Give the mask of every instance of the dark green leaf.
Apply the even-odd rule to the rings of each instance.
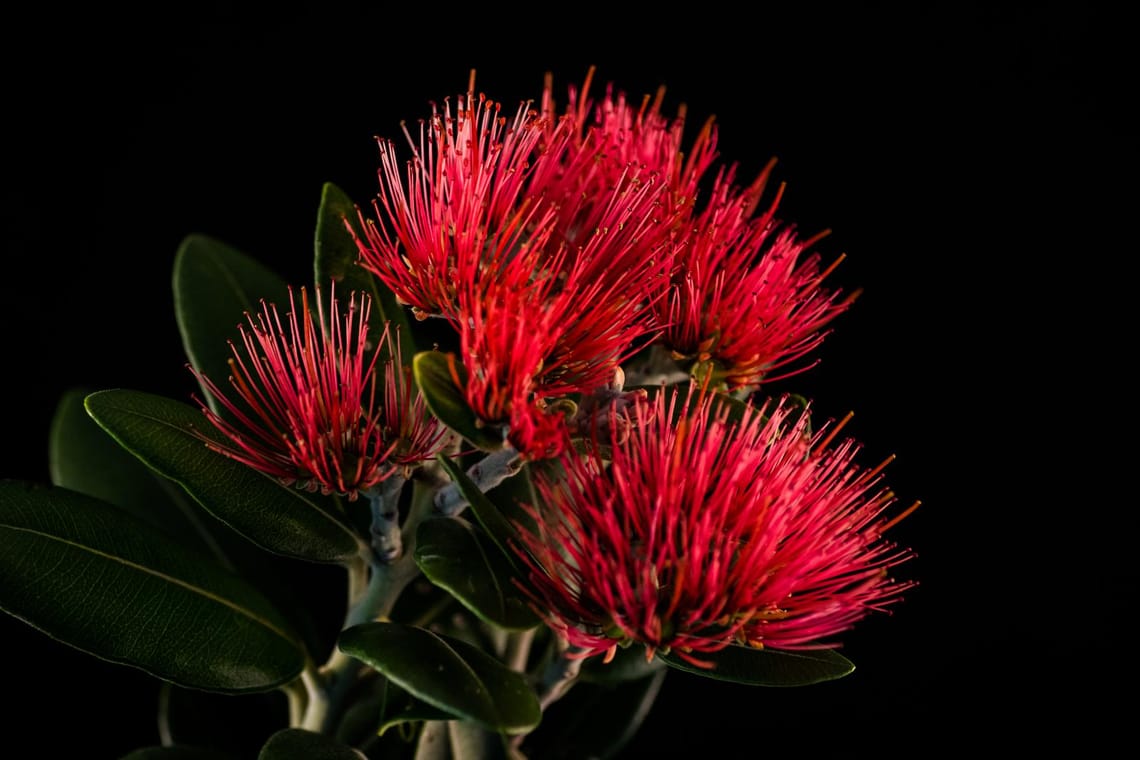
[[[237,760],[236,756],[228,753],[213,749],[202,747],[173,745],[168,747],[160,746],[143,747],[132,751],[120,758],[120,760]]]
[[[614,657],[609,663],[605,663],[603,657],[589,657],[582,664],[580,671],[580,680],[585,682],[608,684],[644,678],[666,667],[664,663],[658,656],[647,661],[645,646],[638,644],[632,644],[626,647],[618,649]]]
[[[374,673],[363,694],[356,695],[336,727],[334,735],[338,741],[365,749],[371,754],[376,754],[377,744],[389,748],[406,748],[412,739],[413,728],[409,725],[431,720],[445,720],[451,718],[451,714],[420,701],[384,676]],[[388,731],[395,726],[408,726],[409,730]],[[380,756],[385,758],[384,749],[380,747]]]
[[[460,518],[439,518],[426,520],[419,525],[414,555],[417,565],[433,583],[447,590],[472,612],[485,621],[505,630],[525,630],[539,625],[541,620],[532,610],[514,582],[517,574],[498,546],[482,532]]]
[[[702,668],[687,662],[675,653],[657,655],[673,668],[713,679],[751,685],[779,687],[804,686],[841,678],[853,672],[855,666],[847,659],[833,650],[813,650],[798,652],[763,650],[733,645],[714,653],[700,653],[698,658],[713,662],[714,668]]]
[[[478,648],[460,640],[439,635],[419,627],[383,622],[375,622],[352,627],[341,634],[339,646],[342,651],[365,662],[420,699],[459,718],[472,720],[494,731],[513,734],[529,731],[539,723],[541,712],[537,699],[524,678]]]
[[[185,549],[164,534],[118,508],[94,498],[63,488],[0,480],[0,603],[4,610],[66,644],[109,661],[134,666],[164,680],[190,688],[237,693],[269,690],[296,678],[305,663],[305,652],[296,635],[263,594],[203,556]]]
[[[258,755],[258,760],[366,760],[366,756],[357,750],[341,743],[335,739],[326,735],[298,728],[287,728],[274,733],[267,741]]]
[[[576,760],[580,758],[614,759],[634,736],[652,709],[667,673],[667,669],[662,669],[645,678],[606,685],[579,682],[564,696],[550,706],[539,728],[526,739],[522,748],[526,756],[553,760]]]
[[[317,571],[311,563],[267,552],[230,528],[199,505],[177,484],[158,474],[123,447],[91,418],[84,405],[85,392],[74,389],[63,396],[53,419],[50,437],[50,468],[53,483],[104,500],[133,514],[167,533],[185,547],[210,554],[225,568],[236,572],[268,596],[289,618],[314,653],[325,651],[333,645],[327,634],[320,641],[313,622],[314,605],[301,595],[323,593],[316,583],[292,583],[296,577],[311,581]]]
[[[370,323],[370,333],[377,336],[383,333],[385,321],[389,322],[392,330],[398,330],[400,346],[403,357],[413,357],[417,351],[413,331],[408,319],[408,309],[400,305],[391,291],[377,278],[358,264],[359,251],[356,242],[345,226],[346,220],[363,240],[365,236],[354,202],[335,184],[328,182],[323,186],[315,234],[315,284],[323,290],[327,289],[330,281],[335,281],[338,297],[344,299],[351,292],[367,293],[371,298],[373,311]]]
[[[413,722],[447,720],[453,717],[451,713],[409,696],[401,707],[385,714],[379,727],[379,733],[382,735],[394,726]]]
[[[52,420],[49,439],[49,465],[52,484],[95,497],[119,507],[169,534],[185,547],[214,554],[223,564],[227,564],[203,525],[197,509],[176,486],[156,474],[121,446],[89,416],[84,406],[85,391],[73,388],[62,396]]]
[[[283,306],[288,303],[288,285],[276,274],[249,256],[211,237],[195,234],[185,238],[176,253],[173,274],[173,290],[175,314],[185,353],[191,365],[223,388],[230,373],[228,362],[232,355],[228,341],[239,339],[238,325],[245,322],[245,314],[259,312],[261,299]],[[200,385],[203,397],[216,413],[223,413],[205,387]]]
[[[470,508],[486,533],[497,545],[502,556],[506,557],[513,567],[518,570],[519,566],[509,546],[508,540],[517,535],[517,531],[496,504],[492,502],[459,466],[447,456],[441,453],[435,457],[451,478],[469,504]]]
[[[203,508],[261,547],[284,555],[319,562],[343,562],[366,550],[366,544],[344,520],[306,493],[283,485],[275,479],[211,450],[190,431],[196,429],[220,437],[199,409],[160,396],[129,390],[106,390],[87,396],[86,407],[91,416],[123,446],[157,472],[181,485]]]
[[[504,440],[502,428],[483,425],[468,406],[461,387],[457,385],[451,371],[452,362],[460,383],[466,384],[466,371],[456,355],[436,351],[425,351],[416,354],[413,360],[413,376],[431,412],[442,422],[475,446],[485,451],[492,451],[502,448]]]

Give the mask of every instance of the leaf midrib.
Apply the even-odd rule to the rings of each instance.
[[[267,629],[289,643],[301,647],[301,642],[265,618],[234,602],[189,582],[155,569],[75,541],[38,530],[9,524],[0,524],[0,528],[41,537],[122,565],[181,587],[206,599],[224,606]]]

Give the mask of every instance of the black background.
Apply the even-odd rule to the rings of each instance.
[[[827,259],[847,253],[832,284],[865,291],[823,346],[818,367],[779,386],[810,395],[823,415],[856,414],[846,431],[863,441],[866,465],[896,453],[887,478],[902,502],[924,502],[894,533],[920,556],[904,570],[921,584],[892,614],[867,620],[846,641],[857,672],[842,681],[796,690],[756,690],[672,673],[654,710],[625,755],[809,752],[814,756],[921,756],[946,749],[1041,748],[1072,740],[1091,753],[1123,734],[1134,667],[1123,620],[1136,598],[1132,555],[1136,502],[1110,485],[1132,465],[1130,375],[1123,365],[1135,346],[1126,274],[1134,256],[1136,124],[1129,115],[1134,59],[1123,19],[1085,5],[1048,3],[995,10],[960,4],[856,4],[799,11],[762,5],[744,12],[704,2],[689,9],[623,14],[607,6],[450,11],[426,3],[396,12],[333,4],[288,12],[272,6],[235,12],[219,4],[164,9],[161,15],[90,12],[9,21],[4,34],[3,296],[4,477],[47,480],[47,428],[58,396],[69,387],[130,387],[185,399],[191,390],[172,311],[170,275],[174,252],[186,234],[204,232],[247,252],[298,284],[310,281],[313,227],[322,182],[333,181],[358,200],[375,194],[376,135],[397,136],[400,121],[427,115],[428,102],[461,92],[475,67],[478,89],[509,105],[540,94],[544,72],[554,71],[560,92],[596,64],[599,76],[636,97],[666,85],[666,110],[688,104],[690,136],[707,115],[718,118],[722,156],[749,176],[775,155],[777,180],[788,183],[781,215],[807,232],[832,229],[819,248]],[[1,727],[6,745],[53,747],[44,755],[109,758],[158,740],[153,718],[157,683],[141,672],[91,659],[7,617],[0,619],[7,700]]]

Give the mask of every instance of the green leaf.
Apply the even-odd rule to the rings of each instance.
[[[164,534],[112,505],[67,489],[9,480],[0,482],[0,605],[5,611],[64,643],[108,661],[134,666],[161,679],[190,688],[233,693],[265,691],[293,680],[305,663],[305,650],[287,623],[260,592],[198,553],[188,551]]]
[[[430,410],[439,420],[472,444],[485,451],[492,451],[502,448],[504,442],[503,429],[482,425],[468,405],[461,389],[452,375],[450,365],[453,360],[460,383],[466,384],[466,370],[455,355],[436,351],[424,351],[415,355],[413,361],[413,373],[416,383]]]
[[[315,584],[297,584],[294,579],[312,579],[314,569],[310,563],[267,552],[206,511],[175,483],[159,475],[121,445],[91,418],[84,405],[85,391],[73,390],[63,394],[53,419],[49,443],[51,479],[54,484],[101,499],[125,510],[164,531],[185,547],[209,554],[223,567],[240,575],[268,596],[286,614],[314,652],[325,650],[333,644],[327,637],[320,641],[312,619],[314,607],[300,594],[320,591]]]
[[[227,341],[239,339],[238,325],[245,322],[245,314],[259,312],[261,299],[281,305],[288,304],[288,288],[284,280],[254,259],[226,244],[205,235],[196,234],[185,237],[176,254],[173,271],[173,290],[175,314],[185,353],[191,365],[222,387],[230,373],[228,362],[233,354]],[[216,413],[225,414],[204,385],[200,384],[202,396]]]
[[[414,559],[428,580],[448,591],[473,613],[488,623],[507,630],[526,630],[539,625],[542,621],[532,610],[514,582],[518,575],[499,547],[485,534],[459,518],[440,517],[423,521],[418,527]]]
[[[366,756],[358,750],[343,744],[329,736],[299,728],[287,728],[274,733],[267,741],[258,755],[258,760],[367,760]]]
[[[153,746],[136,749],[121,757],[120,760],[236,760],[235,755],[209,748],[203,747],[174,745],[172,746]]]
[[[708,678],[750,685],[778,687],[804,686],[841,678],[854,671],[855,665],[834,650],[810,650],[798,652],[763,650],[734,645],[714,653],[700,653],[699,658],[715,664],[710,670],[690,664],[675,653],[659,656],[671,667]]]
[[[413,357],[417,351],[413,330],[408,318],[408,309],[400,305],[393,294],[380,279],[358,264],[359,251],[356,242],[345,226],[346,221],[351,224],[358,237],[364,240],[365,234],[360,223],[356,204],[335,184],[327,181],[323,186],[316,226],[314,272],[316,285],[323,290],[327,288],[330,281],[336,281],[338,298],[345,299],[351,291],[366,293],[371,297],[373,309],[370,322],[370,331],[374,336],[382,334],[385,321],[389,322],[392,329],[398,331],[401,352],[404,357]]]
[[[343,652],[363,661],[418,698],[459,718],[471,720],[491,730],[511,734],[527,732],[537,726],[541,718],[541,710],[536,697],[524,678],[478,648],[457,639],[439,635],[420,627],[384,622],[375,622],[356,626],[342,632],[338,645]]]
[[[414,722],[447,720],[453,717],[452,713],[433,706],[423,701],[407,695],[406,701],[397,709],[392,710],[384,715],[379,727],[379,734],[382,735],[392,727],[402,724]]]
[[[586,757],[601,760],[619,757],[622,750],[636,734],[653,707],[667,673],[666,668],[640,679],[605,685],[579,682],[563,697],[551,705],[536,732],[526,738],[522,750],[528,757],[540,757],[546,760],[575,760]]]
[[[369,753],[385,757],[391,754],[404,754],[394,749],[387,755],[382,747],[377,754],[378,745],[394,748],[406,747],[411,741],[414,730],[389,732],[390,728],[429,721],[451,719],[451,714],[419,700],[381,674],[375,674],[364,694],[355,697],[336,727],[334,737],[341,743],[368,748]]]
[[[85,404],[90,415],[119,442],[155,471],[179,484],[207,511],[255,543],[272,552],[317,562],[343,562],[367,550],[366,544],[347,523],[317,502],[313,495],[282,485],[279,481],[210,449],[190,431],[195,428],[222,440],[200,410],[183,403],[152,394],[128,390],[107,390],[88,395]]]
[[[62,396],[52,420],[49,437],[49,466],[52,484],[92,496],[118,506],[170,535],[186,547],[218,555],[217,547],[201,523],[201,516],[195,513],[196,508],[168,481],[158,476],[110,437],[88,414],[84,406],[87,391],[72,388]]]
[[[514,569],[519,570],[519,566],[508,543],[518,532],[496,504],[492,502],[459,466],[443,453],[439,453],[436,458],[468,502],[469,506],[486,533],[497,545],[502,556],[506,557]]]

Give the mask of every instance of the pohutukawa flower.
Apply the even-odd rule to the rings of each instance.
[[[649,652],[673,652],[698,666],[711,664],[700,656],[734,644],[789,650],[839,647],[838,635],[871,612],[887,610],[912,583],[892,579],[887,572],[913,555],[883,538],[883,533],[902,516],[886,517],[895,497],[880,485],[881,467],[865,471],[853,463],[858,447],[850,440],[831,446],[835,430],[808,434],[808,416],[783,401],[748,410],[738,422],[712,393],[662,393],[633,411],[633,426],[611,425],[607,456],[564,454],[565,478],[535,477],[541,506],[529,509],[535,526],[521,525],[517,551],[529,568],[528,592],[546,621],[585,656],[614,652],[623,643],[640,642]]]
[[[778,225],[774,218],[779,196],[757,218],[752,216],[771,169],[771,163],[749,188],[734,187],[732,169],[717,176],[710,199],[682,237],[676,257],[677,268],[667,297],[656,302],[663,329],[661,341],[678,359],[713,363],[731,388],[784,378],[807,369],[812,365],[790,366],[817,347],[827,335],[823,328],[850,305],[857,293],[841,300],[837,292],[823,288],[822,282],[834,267],[821,269],[819,255],[807,253],[818,237],[801,241],[792,227]]]
[[[536,112],[523,103],[510,120],[500,115],[501,105],[472,92],[458,98],[454,115],[448,99],[441,109],[433,105],[431,119],[421,122],[418,141],[404,129],[413,154],[403,173],[394,142],[381,140],[380,192],[373,204],[376,221],[361,216],[366,238],[357,240],[361,265],[375,274],[420,317],[431,315],[456,316],[457,271],[465,268],[492,269],[523,247],[541,247],[552,232],[554,208],[550,201],[524,191],[536,153],[570,139],[568,128],[548,130]]]
[[[592,230],[598,227],[599,199],[605,198],[611,188],[622,185],[630,167],[636,167],[642,174],[655,176],[668,192],[662,194],[657,216],[671,221],[680,213],[690,210],[696,196],[698,183],[715,158],[716,133],[711,120],[707,122],[686,152],[682,149],[686,110],[683,104],[672,119],[662,113],[665,90],[660,87],[652,99],[647,95],[638,103],[632,103],[611,83],[607,84],[603,96],[595,102],[590,93],[595,69],[591,66],[581,87],[569,87],[566,107],[562,117],[557,116],[552,76],[547,74],[540,110],[548,127],[568,118],[573,126],[573,140],[569,143],[559,142],[563,153],[547,152],[532,176],[532,184],[563,200],[559,204],[559,227],[571,241],[578,230]]]
[[[484,423],[506,426],[509,443],[529,458],[555,457],[568,441],[564,399],[572,394],[588,393],[611,382],[616,370],[632,351],[635,341],[650,332],[650,302],[647,291],[659,266],[648,263],[605,278],[593,271],[589,251],[564,269],[562,260],[570,254],[564,248],[553,259],[533,248],[514,257],[495,277],[461,273],[458,297],[460,351],[467,378],[463,385],[468,405]],[[605,238],[607,233],[599,232],[595,239]],[[636,229],[638,223],[633,220],[628,228]]]
[[[274,305],[262,303],[262,311],[241,326],[241,346],[231,343],[231,394],[191,366],[191,370],[228,414],[223,417],[201,403],[208,420],[228,439],[223,443],[201,434],[209,447],[290,485],[345,495],[351,500],[404,468],[433,457],[442,448],[446,430],[430,413],[415,388],[388,326],[371,352],[367,327],[372,303],[366,294],[353,294],[342,321],[336,298],[331,296],[327,320],[320,290],[316,295],[316,319],[311,311],[307,291],[302,287],[299,309],[290,288],[290,309],[283,319]],[[382,351],[388,358],[380,362]]]

